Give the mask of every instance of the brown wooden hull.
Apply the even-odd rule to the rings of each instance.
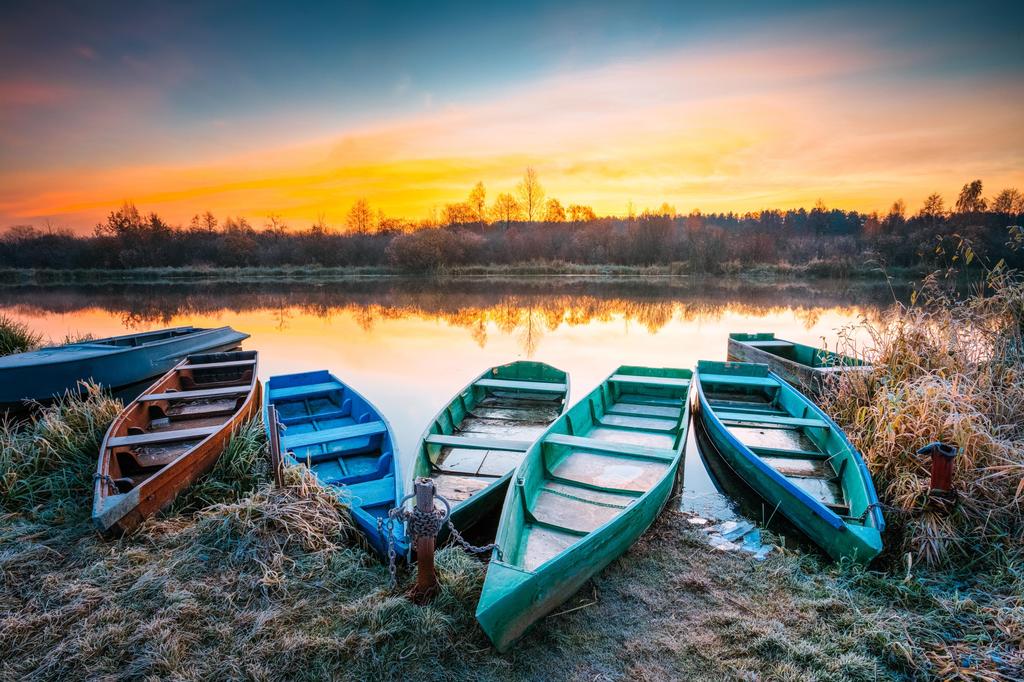
[[[101,532],[114,534],[133,531],[143,520],[171,504],[178,494],[212,468],[237,430],[259,411],[261,403],[261,386],[257,377],[257,359],[254,351],[191,356],[180,363],[124,409],[108,430],[100,449],[95,486],[93,522]]]

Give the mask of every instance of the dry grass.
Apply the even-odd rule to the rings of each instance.
[[[961,298],[937,277],[929,278],[912,305],[899,307],[877,324],[865,322],[873,341],[859,354],[876,367],[870,374],[847,374],[840,379],[826,406],[846,428],[849,436],[863,452],[886,510],[890,528],[886,540],[891,559],[899,562],[905,553],[931,566],[980,565],[1018,560],[1024,538],[1024,343],[1024,279],[1001,268],[990,272],[984,284]],[[917,449],[936,439],[956,445],[961,451],[955,462],[954,483],[959,495],[950,514],[929,499],[929,459],[916,456]]]
[[[31,331],[27,325],[19,322],[5,315],[0,315],[0,356],[8,355],[33,350],[39,346],[42,340],[42,336]]]

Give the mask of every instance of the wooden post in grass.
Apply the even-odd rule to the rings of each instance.
[[[270,464],[273,474],[275,485],[278,489],[284,486],[282,462],[280,443],[280,434],[281,428],[275,406],[268,406],[267,418],[269,422],[270,446]]]
[[[412,591],[412,597],[415,602],[422,605],[430,602],[438,589],[434,558],[436,542],[436,535],[416,535],[414,539],[416,544],[417,566],[417,572],[416,583]],[[416,512],[425,515],[434,513],[435,484],[431,478],[420,477],[414,481],[415,504]]]
[[[953,465],[959,449],[954,446],[940,442],[934,442],[925,446],[918,451],[918,455],[931,455],[931,461],[930,496],[945,502],[955,497],[952,481]]]

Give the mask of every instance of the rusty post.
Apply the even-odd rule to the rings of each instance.
[[[270,438],[270,465],[273,473],[275,485],[278,489],[284,487],[282,460],[280,445],[280,433],[282,426],[278,420],[278,416],[275,406],[269,405],[267,415]]]
[[[435,571],[434,555],[435,551],[436,536],[419,535],[415,537],[417,561],[417,572],[416,583],[412,592],[412,597],[415,602],[422,605],[430,602],[438,589],[438,583]],[[422,477],[415,479],[414,486],[416,512],[423,514],[430,514],[434,512],[434,504],[435,488],[433,480],[429,478]]]
[[[933,442],[918,450],[918,455],[931,455],[931,473],[930,488],[932,493],[947,494],[953,491],[952,483],[953,463],[959,449],[954,446],[940,442]]]

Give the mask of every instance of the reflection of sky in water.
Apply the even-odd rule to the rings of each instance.
[[[838,330],[877,313],[886,296],[877,294],[872,304],[862,291],[833,290],[823,297],[817,290],[782,291],[774,300],[762,290],[701,292],[642,290],[641,295],[603,292],[563,294],[482,292],[471,295],[444,290],[395,292],[389,284],[355,297],[349,292],[279,290],[269,295],[250,285],[251,295],[240,295],[234,288],[217,292],[186,290],[171,296],[161,287],[112,295],[69,289],[0,292],[0,312],[23,320],[50,339],[81,331],[103,336],[173,325],[230,326],[252,334],[245,347],[260,350],[260,376],[325,368],[351,383],[389,416],[407,463],[427,420],[458,390],[488,366],[526,358],[546,362],[570,372],[571,401],[581,397],[621,364],[694,367],[699,359],[724,359],[729,331],[774,332],[781,337],[806,343],[836,345]],[[711,490],[696,456],[686,458],[692,472],[686,485],[699,512],[722,513],[713,494],[702,501],[698,494]]]

